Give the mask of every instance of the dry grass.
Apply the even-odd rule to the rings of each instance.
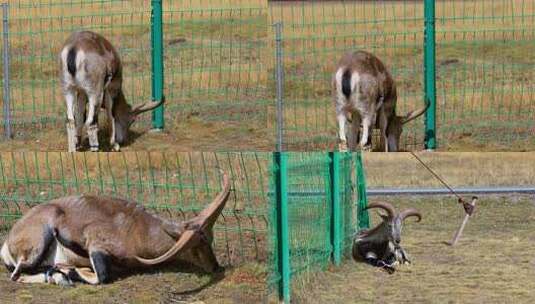
[[[457,151],[519,151],[535,149],[535,142],[530,135],[535,127],[531,118],[535,110],[532,82],[535,59],[533,44],[535,23],[534,13],[535,5],[532,1],[474,1],[437,1],[437,119],[440,150]],[[288,130],[289,148],[295,150],[330,149],[335,145],[336,131],[330,91],[330,82],[332,70],[342,53],[356,49],[365,49],[378,55],[392,72],[397,83],[399,112],[404,113],[422,104],[423,80],[423,1],[314,1],[308,2],[287,1],[283,2],[270,2],[270,22],[283,22],[286,103],[285,122]],[[405,135],[404,144],[406,149],[422,149],[423,136],[422,119],[412,123]]]
[[[518,152],[498,153],[489,152],[485,153],[473,152],[452,152],[430,153],[423,152],[417,154],[424,162],[451,185],[456,187],[481,186],[533,186],[535,179],[535,153]],[[431,188],[436,187],[443,187],[410,153],[397,153],[393,154],[379,153],[364,153],[364,162],[367,186],[371,188],[379,188],[398,187],[402,188],[421,187]]]
[[[457,247],[452,248],[442,243],[451,239],[462,218],[462,212],[453,198],[398,199],[389,197],[384,199],[401,208],[416,207],[425,215],[421,223],[407,222],[404,228],[402,239],[404,246],[412,260],[413,265],[400,267],[395,274],[390,275],[378,269],[364,264],[347,261],[338,267],[317,275],[306,288],[294,291],[295,303],[529,303],[535,296],[535,282],[531,279],[535,274],[535,250],[533,234],[535,214],[535,203],[532,197],[506,196],[502,197],[482,197],[476,213],[469,222]],[[377,223],[378,219],[374,214],[373,223]]]
[[[10,282],[4,267],[0,271],[0,301],[4,303],[101,303],[235,303],[250,303],[262,301],[266,297],[265,282],[265,271],[262,265],[254,264],[246,264],[239,267],[227,269],[224,274],[216,276],[204,275],[184,272],[183,268],[177,267],[163,271],[157,270],[144,274],[139,274],[118,280],[111,284],[99,286],[93,286],[81,284],[73,288],[63,288],[51,285],[29,285]]]

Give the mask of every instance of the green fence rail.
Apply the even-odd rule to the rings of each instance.
[[[200,128],[206,126],[216,129],[242,128],[250,132],[267,129],[267,84],[262,60],[267,29],[267,3],[256,0],[228,0],[130,1],[114,0],[60,1],[38,0],[9,0],[8,16],[10,53],[10,71],[11,123],[15,138],[35,138],[53,140],[58,136],[58,129],[50,126],[63,126],[65,119],[65,106],[59,83],[59,69],[58,54],[68,35],[77,30],[91,30],[103,34],[118,50],[124,67],[123,88],[129,103],[137,104],[166,95],[165,127],[175,133],[184,129],[184,123],[194,124]],[[150,115],[145,115],[135,128],[164,128],[163,106],[153,112],[152,125]],[[1,117],[0,124],[3,128],[5,118]]]
[[[394,76],[398,91],[398,113],[403,114],[423,105],[426,98],[432,102],[428,115],[406,125],[402,138],[402,148],[409,150],[423,149],[425,140],[427,148],[473,147],[502,148],[510,149],[511,144],[528,143],[535,124],[533,118],[535,110],[535,86],[532,80],[535,66],[534,48],[535,44],[535,3],[530,0],[420,1],[400,0],[396,1],[271,1],[269,9],[270,23],[282,23],[282,37],[275,37],[275,32],[271,30],[272,41],[282,40],[283,84],[283,145],[289,150],[335,149],[337,132],[330,83],[338,60],[345,52],[362,49],[372,52],[382,59]],[[270,75],[276,75],[274,58],[270,67]],[[273,88],[277,79],[272,76]]]
[[[106,153],[0,152],[0,242],[14,222],[31,207],[62,196],[85,193],[110,195],[132,199],[168,218],[187,219],[204,208],[220,190],[220,174],[217,168],[223,169],[231,178],[232,191],[230,199],[215,227],[215,251],[224,265],[238,265],[245,262],[254,262],[266,265],[266,283],[272,295],[279,289],[281,299],[289,300],[292,286],[303,286],[301,278],[332,263],[337,264],[350,253],[352,239],[356,230],[368,227],[362,221],[368,214],[361,209],[367,201],[363,182],[356,183],[356,178],[364,179],[360,154],[312,152],[308,153],[246,153],[162,153],[140,152]],[[357,215],[357,204],[362,214]]]
[[[272,181],[273,205],[275,206],[272,230],[274,254],[271,264],[274,268],[267,282],[271,290],[277,289],[280,299],[290,303],[293,285],[303,286],[307,274],[324,269],[331,263],[339,265],[343,257],[349,256],[354,233],[359,229],[368,228],[368,224],[360,223],[367,215],[366,211],[361,212],[364,217],[357,215],[355,200],[358,199],[358,204],[363,206],[366,202],[365,188],[357,198],[354,185],[356,176],[364,177],[360,154],[355,154],[358,165],[353,167],[354,155],[345,153],[302,153],[277,152],[273,154]],[[355,175],[354,167],[361,171]]]

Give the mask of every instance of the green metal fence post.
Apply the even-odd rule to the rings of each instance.
[[[290,270],[289,237],[288,202],[287,165],[288,155],[284,152],[274,152],[274,161],[276,170],[275,175],[276,204],[277,214],[277,225],[279,273],[281,278],[279,286],[279,298],[286,303],[290,303]]]
[[[435,17],[435,0],[425,0],[424,4],[425,16],[424,49],[424,76],[425,102],[429,102],[430,104],[425,116],[425,148],[431,150],[435,150],[437,145],[436,138],[436,92],[435,69],[436,62]]]
[[[369,213],[367,209],[366,210],[367,205],[367,201],[366,186],[364,168],[363,166],[361,152],[357,152],[356,157],[356,163],[357,183],[358,201],[357,208],[358,216],[357,214],[358,222],[358,230],[367,229],[370,227]]]
[[[152,100],[161,100],[163,97],[164,75],[163,56],[163,17],[162,0],[152,0],[151,26],[152,62]],[[164,107],[162,105],[153,110],[152,118],[153,128],[158,129],[164,129]]]
[[[331,212],[331,242],[333,250],[332,255],[333,263],[338,266],[341,262],[342,254],[342,250],[341,245],[342,239],[341,235],[342,227],[340,199],[340,152],[329,152],[330,166],[330,183],[331,205],[332,203]]]

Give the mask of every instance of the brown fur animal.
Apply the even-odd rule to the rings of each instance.
[[[87,195],[63,197],[35,207],[28,211],[12,228],[0,252],[0,256],[8,269],[12,272],[11,279],[19,282],[69,284],[74,280],[95,284],[108,283],[114,274],[124,270],[149,268],[153,265],[174,261],[178,258],[191,262],[208,272],[217,271],[220,267],[211,246],[213,238],[213,226],[222,211],[229,196],[230,188],[229,177],[224,173],[222,190],[211,203],[198,215],[186,222],[173,222],[147,212],[142,206],[126,200],[108,197]]]
[[[139,114],[153,109],[159,106],[164,102],[164,98],[160,101],[151,101],[132,108],[126,101],[122,88],[123,77],[121,60],[118,53],[110,42],[100,35],[89,31],[80,31],[72,34],[65,43],[60,54],[60,83],[66,101],[67,113],[68,152],[73,152],[80,148],[83,127],[86,127],[91,151],[99,151],[98,132],[98,112],[101,107],[105,108],[111,126],[110,143],[113,150],[118,151],[120,147],[127,139],[129,128]]]
[[[384,268],[390,272],[395,270],[395,265],[399,263],[403,264],[410,263],[408,256],[405,251],[401,246],[401,235],[403,223],[406,218],[412,216],[417,217],[417,222],[421,221],[422,215],[415,208],[410,208],[398,213],[393,206],[385,202],[376,202],[370,204],[366,209],[379,208],[387,212],[384,214],[380,214],[382,222],[373,228],[361,231],[355,236],[352,253],[355,260],[360,261],[365,261],[372,265]]]
[[[349,149],[354,151],[358,140],[361,149],[370,150],[372,145],[371,141],[373,128],[377,126],[381,132],[381,146],[388,152],[394,152],[399,150],[399,143],[403,125],[423,114],[429,105],[409,113],[405,116],[396,116],[397,91],[395,83],[389,72],[379,58],[370,53],[363,51],[357,51],[345,54],[338,63],[332,82],[332,88],[339,131],[339,150],[346,151],[348,147],[346,134],[349,134]],[[346,125],[351,115],[352,125],[347,133]],[[362,125],[362,135],[360,130]]]

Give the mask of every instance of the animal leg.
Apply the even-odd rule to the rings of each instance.
[[[103,251],[93,249],[90,253],[90,261],[95,275],[91,275],[86,271],[82,271],[83,274],[86,275],[85,281],[90,284],[97,285],[95,284],[108,283],[110,280],[110,265],[111,267],[110,259],[111,259],[109,255]]]
[[[78,280],[92,285],[96,285],[104,283],[108,283],[110,279],[110,256],[102,251],[95,250],[90,252],[90,261],[93,269],[86,267],[76,267],[72,269],[76,275]]]
[[[86,108],[87,98],[85,94],[79,92],[76,98],[74,119],[76,132],[76,149],[79,150],[82,145],[82,135],[83,131],[84,123],[86,119]]]
[[[50,283],[62,286],[72,286],[73,282],[68,278],[68,276],[57,270],[53,268],[51,268],[45,272],[32,275],[21,275],[17,281],[21,283]]]
[[[67,121],[66,126],[67,130],[68,148],[68,152],[75,152],[77,145],[75,121],[75,112],[74,106],[76,99],[76,94],[73,90],[67,89],[64,93],[66,103],[67,111]]]
[[[52,230],[47,227],[42,231],[43,234],[41,240],[38,247],[34,247],[31,254],[30,253],[30,258],[23,256],[18,257],[18,260],[11,275],[10,280],[17,281],[21,274],[24,270],[33,269],[37,267],[42,264],[47,258],[47,256],[55,253],[49,249],[53,244],[54,238]]]
[[[118,143],[116,141],[115,119],[113,115],[113,100],[110,95],[109,92],[106,91],[104,95],[105,97],[105,106],[110,124],[111,129],[110,140],[110,144],[113,151],[120,151],[120,147]]]
[[[381,150],[386,151],[384,152],[389,152],[389,148],[387,134],[388,123],[386,115],[384,111],[384,108],[381,108],[379,112],[379,126],[381,134],[380,139],[380,144]]]
[[[371,115],[368,115],[363,117],[362,124],[362,128],[363,130],[362,135],[360,141],[360,146],[362,150],[366,151],[370,151],[371,149],[371,139],[374,122],[370,116]]]
[[[337,118],[339,130],[339,151],[342,152],[346,152],[347,150],[347,146],[346,129],[346,125],[347,119],[345,114],[341,109],[337,114]]]
[[[352,124],[351,129],[349,133],[349,148],[351,151],[355,151],[361,134],[360,129],[361,120],[360,115],[357,111],[352,114]]]
[[[47,283],[46,276],[46,274],[44,273],[38,273],[40,274],[30,275],[22,275],[17,278],[16,282],[23,283]]]
[[[401,264],[411,264],[411,262],[409,258],[408,259],[408,255],[403,248],[399,248],[400,260]]]
[[[98,112],[101,106],[101,102],[103,97],[103,94],[101,90],[100,93],[96,93],[88,94],[89,102],[87,117],[85,124],[87,131],[89,140],[90,148],[92,152],[99,152],[98,133]]]
[[[385,261],[378,259],[377,255],[376,254],[372,252],[368,252],[365,257],[366,262],[373,266],[378,267],[385,269],[388,273],[392,274],[395,270],[395,269],[393,265],[385,262]]]

